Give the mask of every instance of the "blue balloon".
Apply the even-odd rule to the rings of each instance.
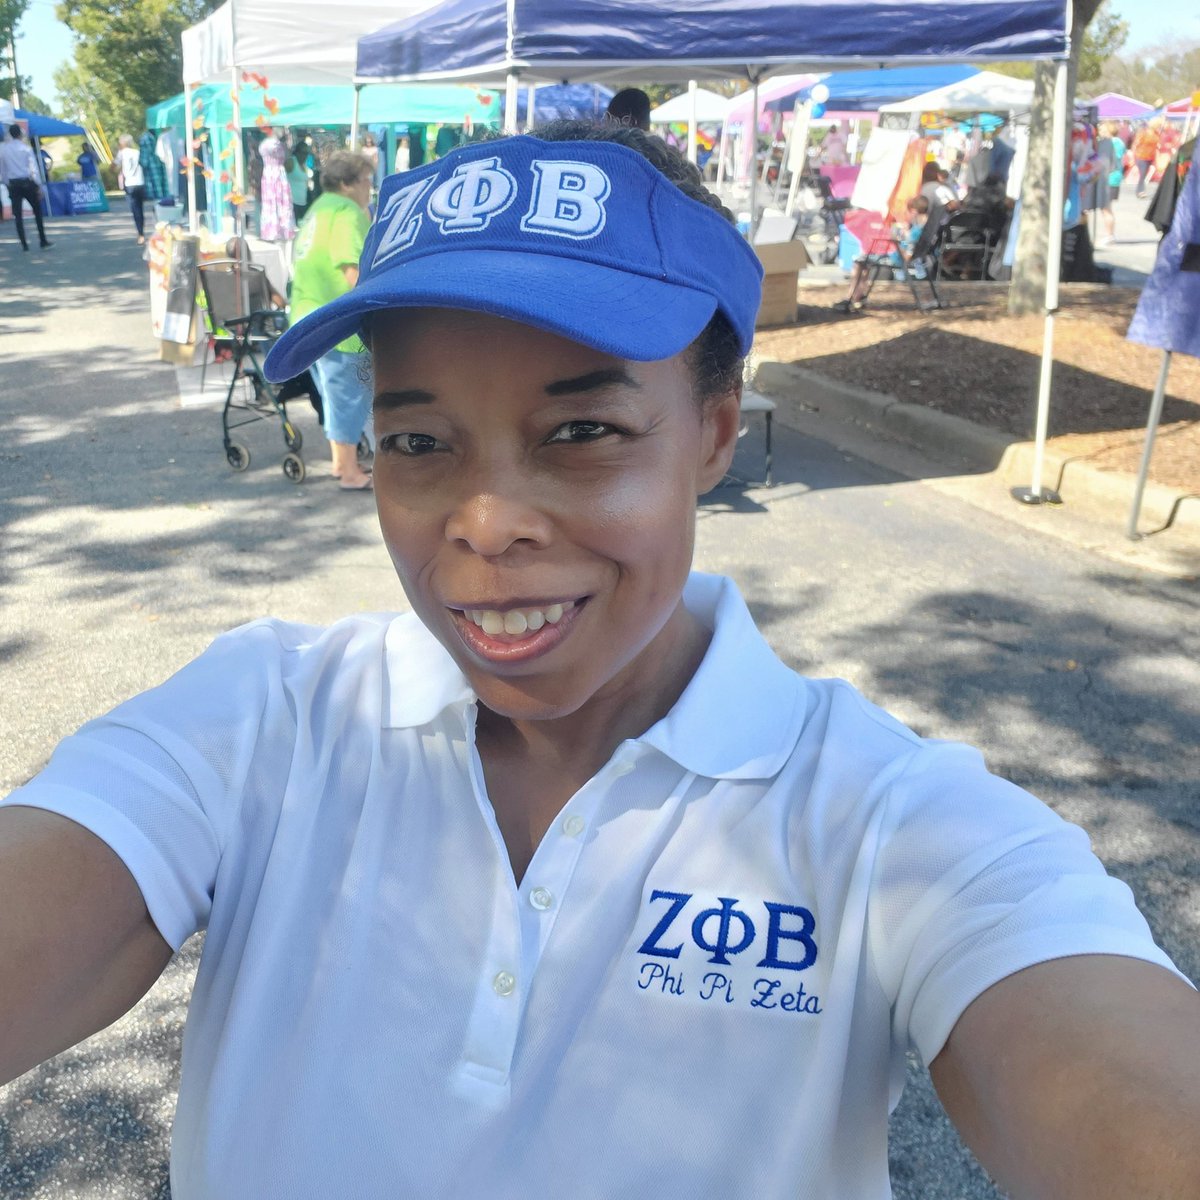
[[[817,119],[823,116],[826,111],[826,104],[819,102],[813,104],[811,111],[812,118]]]

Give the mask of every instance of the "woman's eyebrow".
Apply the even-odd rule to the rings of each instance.
[[[384,408],[389,409],[398,408],[413,404],[429,404],[434,403],[436,398],[433,393],[420,389],[409,389],[397,391],[385,391],[376,395],[373,402],[376,409]]]
[[[546,385],[544,391],[549,396],[558,396],[584,393],[615,385],[619,385],[641,391],[641,385],[622,368],[603,368],[577,377],[553,382]]]

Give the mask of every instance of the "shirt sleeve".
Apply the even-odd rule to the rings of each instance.
[[[329,234],[328,249],[331,264],[336,268],[348,265],[358,266],[365,242],[363,223],[359,218],[358,209],[346,207],[333,215]]]
[[[221,855],[243,805],[283,784],[294,744],[294,723],[282,698],[280,641],[270,622],[259,622],[222,636],[201,656],[157,688],[140,695],[86,725],[59,745],[45,769],[0,804],[30,806],[58,813],[92,831],[118,855],[136,879],[155,925],[176,951],[192,933],[206,926]]]
[[[964,1009],[990,986],[1026,967],[1063,957],[1097,954],[1124,956],[1155,963],[1180,974],[1156,943],[1126,884],[1110,876],[1092,852],[1087,834],[1021,789],[988,773],[978,753],[965,746],[931,743],[918,752],[890,789],[875,865],[869,921],[872,960],[892,1006],[894,1043],[914,1046],[928,1065],[937,1055]]]

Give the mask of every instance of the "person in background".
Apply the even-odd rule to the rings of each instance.
[[[1135,195],[1138,199],[1145,198],[1145,191],[1147,176],[1154,164],[1159,142],[1159,126],[1163,123],[1161,118],[1139,126],[1134,136],[1132,148],[1137,175]]]
[[[846,165],[847,161],[848,136],[845,122],[840,122],[829,129],[821,143],[821,160],[824,164],[832,166]]]
[[[398,139],[394,167],[396,173],[402,173],[410,170],[411,155],[410,140],[408,135],[401,135]]]
[[[648,95],[641,89],[630,87],[619,90],[612,98],[605,113],[605,120],[612,123],[633,127],[646,132],[650,131],[650,101]]]
[[[869,287],[868,270],[873,265],[880,265],[881,261],[892,268],[892,278],[904,281],[907,272],[911,270],[914,278],[926,278],[923,263],[912,263],[912,255],[924,231],[930,209],[930,201],[923,195],[919,195],[907,201],[906,210],[907,222],[896,222],[891,229],[892,249],[883,256],[873,254],[858,258],[849,296],[835,304],[834,308],[842,312],[859,312],[864,306]]]
[[[301,160],[299,151],[292,151],[285,160],[285,170],[291,194],[294,217],[298,225],[304,218],[310,201],[310,177],[307,169]]]
[[[375,135],[368,131],[363,134],[361,154],[371,163],[373,173],[377,172],[380,159],[380,152]]]
[[[1113,200],[1118,191],[1123,175],[1122,161],[1125,149],[1124,143],[1115,136],[1115,125],[1110,121],[1103,121],[1098,125],[1095,143],[1095,154],[1099,168],[1088,194],[1092,210],[1098,212],[1102,231],[1096,242],[1097,246],[1111,245],[1115,240],[1115,216],[1113,208]]]
[[[941,209],[951,213],[961,205],[957,194],[949,183],[949,174],[937,161],[930,161],[923,167],[920,194],[927,199],[931,212]]]
[[[372,164],[364,155],[349,151],[335,151],[324,161],[322,173],[324,192],[313,202],[295,238],[290,319],[294,323],[352,289],[358,280],[359,263],[369,225],[368,208],[373,178]],[[332,472],[342,490],[365,491],[372,487],[372,477],[358,464],[357,447],[367,425],[371,404],[369,358],[357,333],[340,341],[311,366],[324,403],[324,428],[331,447]]]
[[[8,189],[11,199],[14,222],[23,251],[29,250],[24,228],[23,203],[27,200],[33,211],[41,248],[48,248],[53,244],[46,238],[41,208],[42,190],[38,180],[37,164],[32,151],[24,140],[22,127],[15,123],[9,127],[10,139],[0,142],[0,180]]]
[[[145,244],[144,227],[144,204],[147,196],[144,173],[140,160],[139,150],[135,148],[132,136],[128,134],[121,134],[118,139],[118,149],[116,158],[118,173],[118,184],[125,192],[137,235],[137,245]]]
[[[85,179],[98,177],[98,160],[90,144],[86,142],[76,160],[81,172],[81,178]]]

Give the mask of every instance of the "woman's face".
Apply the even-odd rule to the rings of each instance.
[[[365,173],[354,182],[345,186],[341,189],[344,195],[348,196],[365,211],[369,210],[370,197],[373,179],[371,175]]]
[[[458,662],[486,708],[514,719],[546,719],[572,714],[594,697],[636,695],[664,685],[692,627],[678,600],[691,563],[696,497],[719,482],[732,456],[738,425],[737,394],[701,407],[693,397],[691,369],[683,356],[655,363],[628,362],[542,331],[490,316],[451,310],[425,309],[383,314],[373,326],[376,452],[374,483],[384,539],[413,608]]]

